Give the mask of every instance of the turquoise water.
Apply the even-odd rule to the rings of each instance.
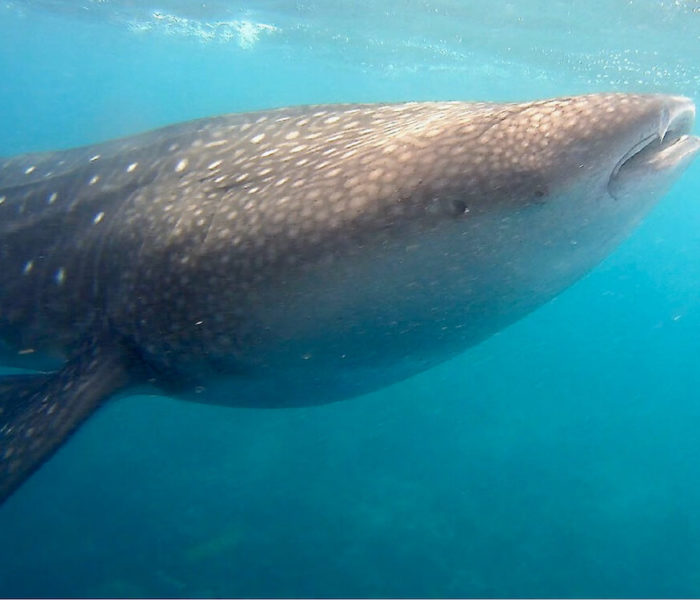
[[[695,164],[633,236],[586,278],[525,319],[450,362],[403,383],[351,401],[308,409],[255,411],[188,404],[161,397],[132,396],[106,405],[0,509],[0,596],[700,596],[700,368],[700,164]],[[0,154],[74,146],[210,114],[303,103],[423,99],[516,100],[604,90],[671,92],[700,99],[700,8],[696,2],[598,0],[580,3],[482,2],[377,0],[373,2],[235,2],[135,1],[0,1]]]

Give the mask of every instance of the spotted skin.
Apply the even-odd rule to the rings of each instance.
[[[424,370],[482,340],[553,297],[600,261],[638,222],[698,150],[698,139],[688,136],[694,108],[686,98],[654,95],[601,94],[515,104],[449,102],[298,107],[204,119],[82,149],[18,156],[0,162],[0,330],[5,358],[19,364],[26,357],[51,356],[90,391],[99,360],[82,369],[81,353],[104,357],[107,364],[124,366],[117,388],[144,381],[187,399],[233,405],[288,406],[329,402],[375,389]],[[41,406],[37,385],[20,393],[28,405]],[[111,394],[102,387],[81,404],[94,407]],[[44,382],[64,402],[70,407],[70,393]],[[3,448],[18,452],[17,430]],[[5,489],[12,490],[30,469],[12,480]]]

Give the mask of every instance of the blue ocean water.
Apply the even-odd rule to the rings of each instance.
[[[162,397],[132,396],[106,405],[0,509],[0,596],[580,596],[682,597],[700,595],[700,369],[700,164],[695,164],[634,235],[591,274],[532,315],[448,363],[395,386],[350,401],[307,409],[258,411],[189,404]],[[444,99],[517,100],[605,90],[670,92],[700,100],[700,6],[696,1],[594,0],[585,3],[430,0],[205,2],[163,0],[155,4],[132,0],[0,0],[0,154],[75,146],[200,116],[302,103]]]

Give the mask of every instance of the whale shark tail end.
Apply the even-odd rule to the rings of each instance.
[[[101,344],[97,338],[83,344],[79,353],[58,372],[46,374],[12,375],[0,377],[0,504],[6,499],[36,470],[42,465],[77,428],[86,419],[112,394],[129,384],[130,378],[124,351],[113,344]]]

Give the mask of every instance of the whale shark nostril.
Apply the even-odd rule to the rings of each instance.
[[[663,115],[658,134],[663,143],[667,137],[679,138],[682,135],[690,133],[694,123],[696,110],[694,104],[690,99],[679,96],[670,98],[672,105],[664,108]]]

